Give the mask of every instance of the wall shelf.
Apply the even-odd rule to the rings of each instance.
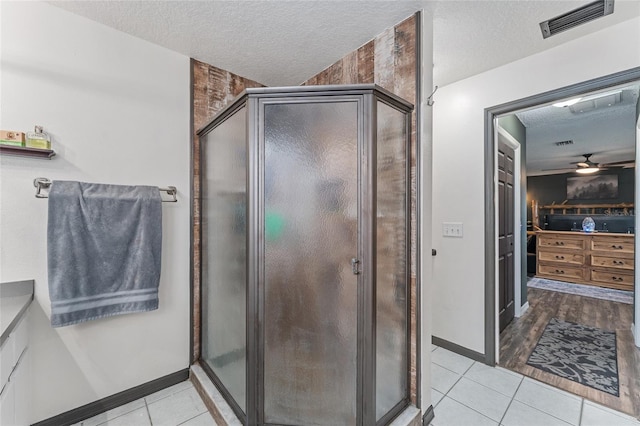
[[[49,159],[56,155],[55,151],[46,149],[43,149],[24,147],[5,145],[0,145],[0,154],[5,155],[9,155],[31,157]]]

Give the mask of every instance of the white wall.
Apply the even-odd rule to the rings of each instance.
[[[19,2],[1,2],[2,79],[0,128],[27,131],[40,123],[53,137],[53,147],[58,155],[51,161],[3,156],[0,161],[0,282],[34,278],[36,283],[31,348],[33,359],[33,423],[185,368],[189,367],[189,193],[190,143],[189,58],[64,11],[45,3]],[[37,176],[116,184],[175,185],[178,189],[178,204],[163,203],[163,246],[159,309],[153,312],[118,316],[57,329],[49,326],[50,303],[47,284],[46,244],[47,200],[35,199],[32,181]]]
[[[640,66],[640,18],[635,18],[540,53],[438,89],[434,111],[433,161],[433,246],[439,251],[434,261],[433,286],[433,335],[477,352],[484,354],[484,175],[484,110],[489,107],[602,76]],[[464,238],[442,238],[442,222],[464,222]]]

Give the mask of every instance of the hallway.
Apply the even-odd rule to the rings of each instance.
[[[583,397],[639,418],[640,414],[640,350],[634,344],[631,326],[633,319],[633,305],[571,294],[529,288],[528,297],[530,307],[523,316],[514,320],[503,332],[500,339],[500,356],[499,365]],[[617,353],[620,393],[620,397],[615,396],[535,368],[526,364],[528,358],[547,324],[553,318],[607,330],[615,330],[617,339]]]

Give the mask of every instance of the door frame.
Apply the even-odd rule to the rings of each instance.
[[[485,174],[484,178],[485,210],[485,305],[485,364],[490,365],[495,365],[498,359],[499,349],[499,337],[497,317],[497,305],[496,280],[498,276],[497,265],[497,200],[495,188],[497,155],[496,150],[496,121],[497,117],[536,106],[550,103],[566,98],[574,97],[615,86],[640,81],[640,66],[631,69],[545,92],[491,107],[485,109],[484,160]],[[639,303],[635,303],[634,334],[638,345],[640,338],[640,312]],[[640,275],[640,256],[635,257],[636,283]],[[635,301],[640,302],[640,286],[635,286]],[[639,172],[635,176],[636,192],[640,184]],[[638,140],[636,140],[636,156],[638,156]],[[636,229],[638,229],[638,215],[636,214]],[[638,238],[636,238],[636,249],[638,249]]]

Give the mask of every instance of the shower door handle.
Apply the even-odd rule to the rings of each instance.
[[[360,262],[358,259],[352,257],[351,262],[352,271],[354,275],[358,275],[360,272],[358,267]]]

